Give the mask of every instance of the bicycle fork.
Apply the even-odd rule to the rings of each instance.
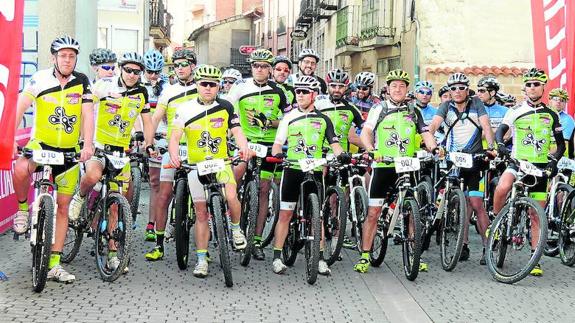
[[[44,168],[41,182],[35,185],[34,192],[35,199],[32,205],[32,217],[30,229],[30,245],[35,246],[37,242],[36,239],[36,234],[38,222],[38,214],[40,211],[40,201],[43,196],[49,196],[53,201],[54,209],[53,211],[54,213],[52,218],[53,224],[52,236],[50,238],[50,246],[55,242],[56,226],[56,216],[58,208],[57,199],[57,187],[53,184],[50,185],[53,188],[52,193],[49,193],[49,185],[48,185],[44,183],[51,183],[50,180],[52,172],[51,167],[47,164]]]

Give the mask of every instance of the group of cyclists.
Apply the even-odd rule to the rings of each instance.
[[[462,73],[453,73],[438,93],[441,104],[436,108],[430,104],[435,88],[429,81],[413,82],[406,71],[390,70],[380,91],[375,90],[376,74],[362,71],[352,78],[348,72],[338,68],[328,71],[324,79],[315,73],[321,59],[314,49],[302,49],[295,63],[286,56],[274,56],[268,49],[256,49],[248,56],[252,74],[247,78],[234,68],[222,69],[198,61],[194,52],[186,48],[176,50],[171,57],[176,78],[172,85],[163,73],[165,59],[158,50],[150,50],[142,55],[132,52],[118,56],[109,49],[96,49],[89,55],[96,77],[93,81],[75,69],[81,45],[74,39],[65,35],[53,40],[50,50],[53,67],[34,73],[18,99],[16,125],[20,124],[25,110],[34,106],[34,129],[26,148],[78,153],[78,162],[55,166],[53,175],[57,190],[56,228],[48,265],[48,279],[63,282],[75,281],[75,276],[63,268],[60,260],[70,223],[78,221],[90,193],[101,179],[110,161],[96,151],[120,155],[132,148],[133,137],[138,136],[147,155],[150,188],[149,217],[144,234],[145,241],[155,241],[155,246],[143,256],[149,261],[163,260],[176,171],[185,163],[192,165],[207,160],[236,156],[244,162],[257,157],[250,144],[266,147],[267,157],[262,158],[259,177],[257,220],[252,241],[248,241],[241,226],[242,210],[238,187],[248,170],[245,163],[226,164],[217,174],[216,179],[224,188],[230,219],[231,240],[234,249],[240,251],[252,243],[251,256],[258,261],[266,258],[262,237],[273,194],[279,194],[279,209],[274,216],[272,267],[274,273],[281,274],[288,270],[282,255],[299,198],[299,186],[308,178],[297,160],[332,158],[343,166],[359,158],[370,163],[361,171],[368,199],[358,243],[360,255],[353,269],[361,274],[369,271],[374,240],[390,195],[396,194],[398,175],[394,163],[385,158],[414,157],[420,149],[437,158],[443,158],[451,152],[484,153],[486,158],[505,157],[527,161],[539,168],[549,170],[529,191],[532,199],[545,204],[548,180],[556,171],[558,162],[565,154],[572,158],[574,120],[564,111],[569,95],[562,88],[549,91],[549,106],[543,103],[547,74],[538,68],[530,68],[522,75],[524,99],[520,100],[502,92],[497,78],[490,76],[481,78],[473,91],[468,77]],[[483,204],[482,179],[486,163],[474,160],[473,166],[460,171],[468,209],[460,261],[469,260],[469,220],[474,212],[483,245],[481,264],[485,265],[485,251],[491,219]],[[206,278],[210,259],[208,249],[211,233],[210,216],[200,172],[197,168],[188,172],[188,181],[195,219],[194,230],[197,261],[192,275]],[[28,192],[32,175],[39,165],[33,160],[20,155],[15,163],[13,181],[18,203],[13,229],[17,234],[27,233],[31,223]],[[493,198],[493,211],[495,215],[501,210],[517,176],[518,166],[510,163],[501,173]],[[117,173],[116,184],[130,198],[131,171],[129,162]],[[326,187],[337,184],[325,166],[317,166],[313,172],[316,181]],[[317,273],[328,276],[332,272],[324,258],[325,234],[323,228]],[[111,240],[106,265],[113,270],[121,264]],[[289,166],[279,167],[276,160],[295,161]],[[531,275],[543,275],[538,263],[531,271]],[[428,271],[428,265],[422,259],[418,271]],[[534,246],[541,237],[533,235],[529,239]],[[540,225],[532,218],[531,228]],[[346,233],[344,244],[350,244]]]

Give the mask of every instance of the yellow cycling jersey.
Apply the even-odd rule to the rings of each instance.
[[[82,103],[92,103],[92,97],[89,80],[84,74],[77,72],[73,72],[70,76],[68,82],[62,87],[59,80],[56,77],[54,69],[50,68],[36,72],[32,77],[23,90],[23,94],[28,96],[34,100],[35,104],[35,112],[34,121],[31,139],[35,139],[48,145],[53,147],[66,148],[72,148],[78,145],[81,123]]]
[[[96,112],[95,143],[102,145],[110,145],[119,147],[128,148],[130,141],[132,128],[136,119],[139,114],[149,113],[147,90],[139,84],[131,88],[126,88],[119,76],[99,79],[93,86],[93,94]]]
[[[167,121],[167,140],[169,141],[170,136],[173,129],[173,123],[176,115],[176,111],[181,104],[194,99],[198,96],[196,85],[195,83],[184,85],[180,83],[176,83],[178,84],[171,85],[166,88],[161,95],[158,100],[158,107],[159,107],[165,110]]]
[[[195,98],[180,105],[177,110],[174,122],[174,129],[182,129],[187,139],[188,155],[188,163],[195,163],[206,160],[207,157],[218,159],[228,158],[227,139],[227,134],[228,130],[240,126],[239,121],[239,117],[235,114],[233,105],[230,102],[223,99],[218,99],[209,105],[205,105]]]

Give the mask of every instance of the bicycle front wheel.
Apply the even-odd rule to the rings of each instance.
[[[339,259],[344,238],[347,220],[347,207],[344,193],[340,187],[332,186],[326,192],[326,197],[323,204],[322,211],[323,224],[325,240],[324,255],[325,260],[328,265],[331,265]]]
[[[137,219],[137,217],[139,210],[139,205],[141,193],[142,179],[142,172],[140,168],[133,166],[131,169],[131,183],[129,184],[133,186],[133,193],[130,205],[132,216],[132,223],[135,224]]]
[[[526,277],[539,262],[546,242],[547,223],[544,211],[539,204],[530,198],[522,197],[515,199],[512,213],[510,204],[506,204],[495,219],[491,227],[487,242],[486,261],[488,268],[494,279],[500,282],[511,284],[521,280]],[[534,222],[540,223],[538,229],[534,230]]]
[[[422,181],[416,186],[415,190],[417,194],[417,203],[419,207],[419,212],[421,224],[422,250],[427,250],[429,247],[431,239],[431,234],[433,222],[433,215],[431,211],[432,197],[431,199],[432,186],[426,181]]]
[[[174,201],[173,199],[174,213],[175,243],[176,247],[176,255],[178,267],[182,270],[187,269],[188,265],[190,232],[191,225],[190,216],[190,194],[189,196],[187,181],[183,180],[178,180],[176,183]]]
[[[52,239],[54,232],[54,226],[55,208],[54,201],[51,196],[43,195],[39,199],[39,211],[37,215],[37,223],[35,226],[35,244],[32,245],[32,272],[33,290],[36,292],[41,292],[44,288],[46,283],[48,270],[48,265],[51,252],[52,243]]]
[[[231,269],[231,263],[229,253],[230,245],[228,237],[229,237],[227,225],[225,225],[224,216],[224,202],[221,195],[214,195],[211,199],[210,207],[212,216],[214,219],[218,245],[221,268],[224,274],[225,285],[228,287],[233,287],[233,281]]]
[[[320,248],[321,234],[321,223],[319,205],[319,198],[315,193],[311,193],[307,198],[304,210],[304,216],[306,221],[310,221],[306,224],[305,243],[306,276],[308,284],[313,284],[317,281]]]
[[[364,220],[367,216],[368,206],[368,198],[366,190],[363,186],[357,186],[352,189],[353,203],[350,207],[354,208],[356,216],[357,222],[352,224],[351,232],[354,237],[356,241],[356,246],[357,250],[361,253],[363,251],[361,246],[362,242],[362,227]]]
[[[445,208],[445,214],[442,220],[440,228],[440,252],[442,267],[444,270],[449,271],[453,270],[456,266],[462,250],[463,244],[464,228],[467,210],[464,192],[457,188],[454,188],[449,191],[447,198]]]
[[[410,197],[404,200],[402,207],[402,232],[403,262],[404,272],[407,279],[412,281],[417,278],[419,271],[420,258],[422,249],[422,245],[421,241],[422,235],[422,224],[419,215],[419,207],[416,201]]]
[[[262,234],[262,248],[264,248],[271,243],[274,237],[274,233],[276,224],[278,220],[280,203],[279,198],[280,191],[278,186],[273,180],[270,184],[269,198],[268,201],[268,212]]]
[[[560,183],[556,189],[555,196],[549,196],[550,199],[554,199],[554,205],[553,210],[548,210],[548,214],[549,218],[548,223],[548,229],[547,242],[544,249],[544,255],[551,257],[555,257],[560,253],[558,243],[560,229],[561,225],[561,221],[562,209],[569,194],[574,189],[569,185],[564,183]]]
[[[566,199],[564,207],[561,214],[561,218],[558,242],[559,252],[561,261],[564,265],[571,266],[575,265],[575,191],[570,193]]]
[[[246,186],[242,201],[242,209],[240,225],[241,229],[245,232],[246,242],[247,240],[246,247],[242,250],[240,264],[243,266],[248,266],[252,256],[252,252],[254,248],[254,238],[259,208],[258,194],[259,190],[258,183],[255,181],[250,181]]]

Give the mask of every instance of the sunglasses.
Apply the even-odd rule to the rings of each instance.
[[[145,71],[149,74],[153,74],[158,75],[162,72],[161,71],[147,70]]]
[[[343,84],[331,83],[328,85],[332,88],[345,88],[345,85]]]
[[[369,91],[370,89],[370,87],[368,86],[358,86],[357,89],[363,91]]]
[[[223,80],[223,83],[226,84],[233,84],[237,81],[233,80]]]
[[[417,91],[417,93],[425,95],[432,95],[432,90],[428,90],[420,89]]]
[[[467,90],[467,86],[452,86],[448,89],[450,89],[450,91],[457,91],[455,90],[463,91]]]
[[[190,62],[186,61],[182,61],[184,62],[174,63],[174,67],[177,68],[182,68],[187,67],[191,65]]]
[[[251,64],[252,68],[257,69],[265,69],[270,67],[270,65],[266,64],[256,63]]]
[[[275,68],[274,70],[278,72],[281,72],[290,73],[290,70],[287,68]]]
[[[213,88],[218,86],[218,83],[214,82],[204,81],[202,81],[198,83],[201,87],[206,87]]]
[[[122,67],[123,71],[128,74],[132,74],[138,76],[142,73],[142,70],[138,69],[135,69],[127,67]]]
[[[567,102],[567,100],[563,98],[559,97],[551,97],[551,101],[552,100],[559,102]]]
[[[105,65],[100,65],[100,69],[101,68],[106,71],[113,71],[115,70],[115,66],[111,65],[113,66]]]
[[[525,82],[525,87],[538,87],[542,85],[542,83],[540,82],[527,82],[526,84]]]
[[[313,91],[311,91],[307,89],[296,89],[295,92],[297,94],[304,94],[306,95],[311,93]]]
[[[489,90],[485,89],[478,89],[477,92],[481,93],[485,93]]]

